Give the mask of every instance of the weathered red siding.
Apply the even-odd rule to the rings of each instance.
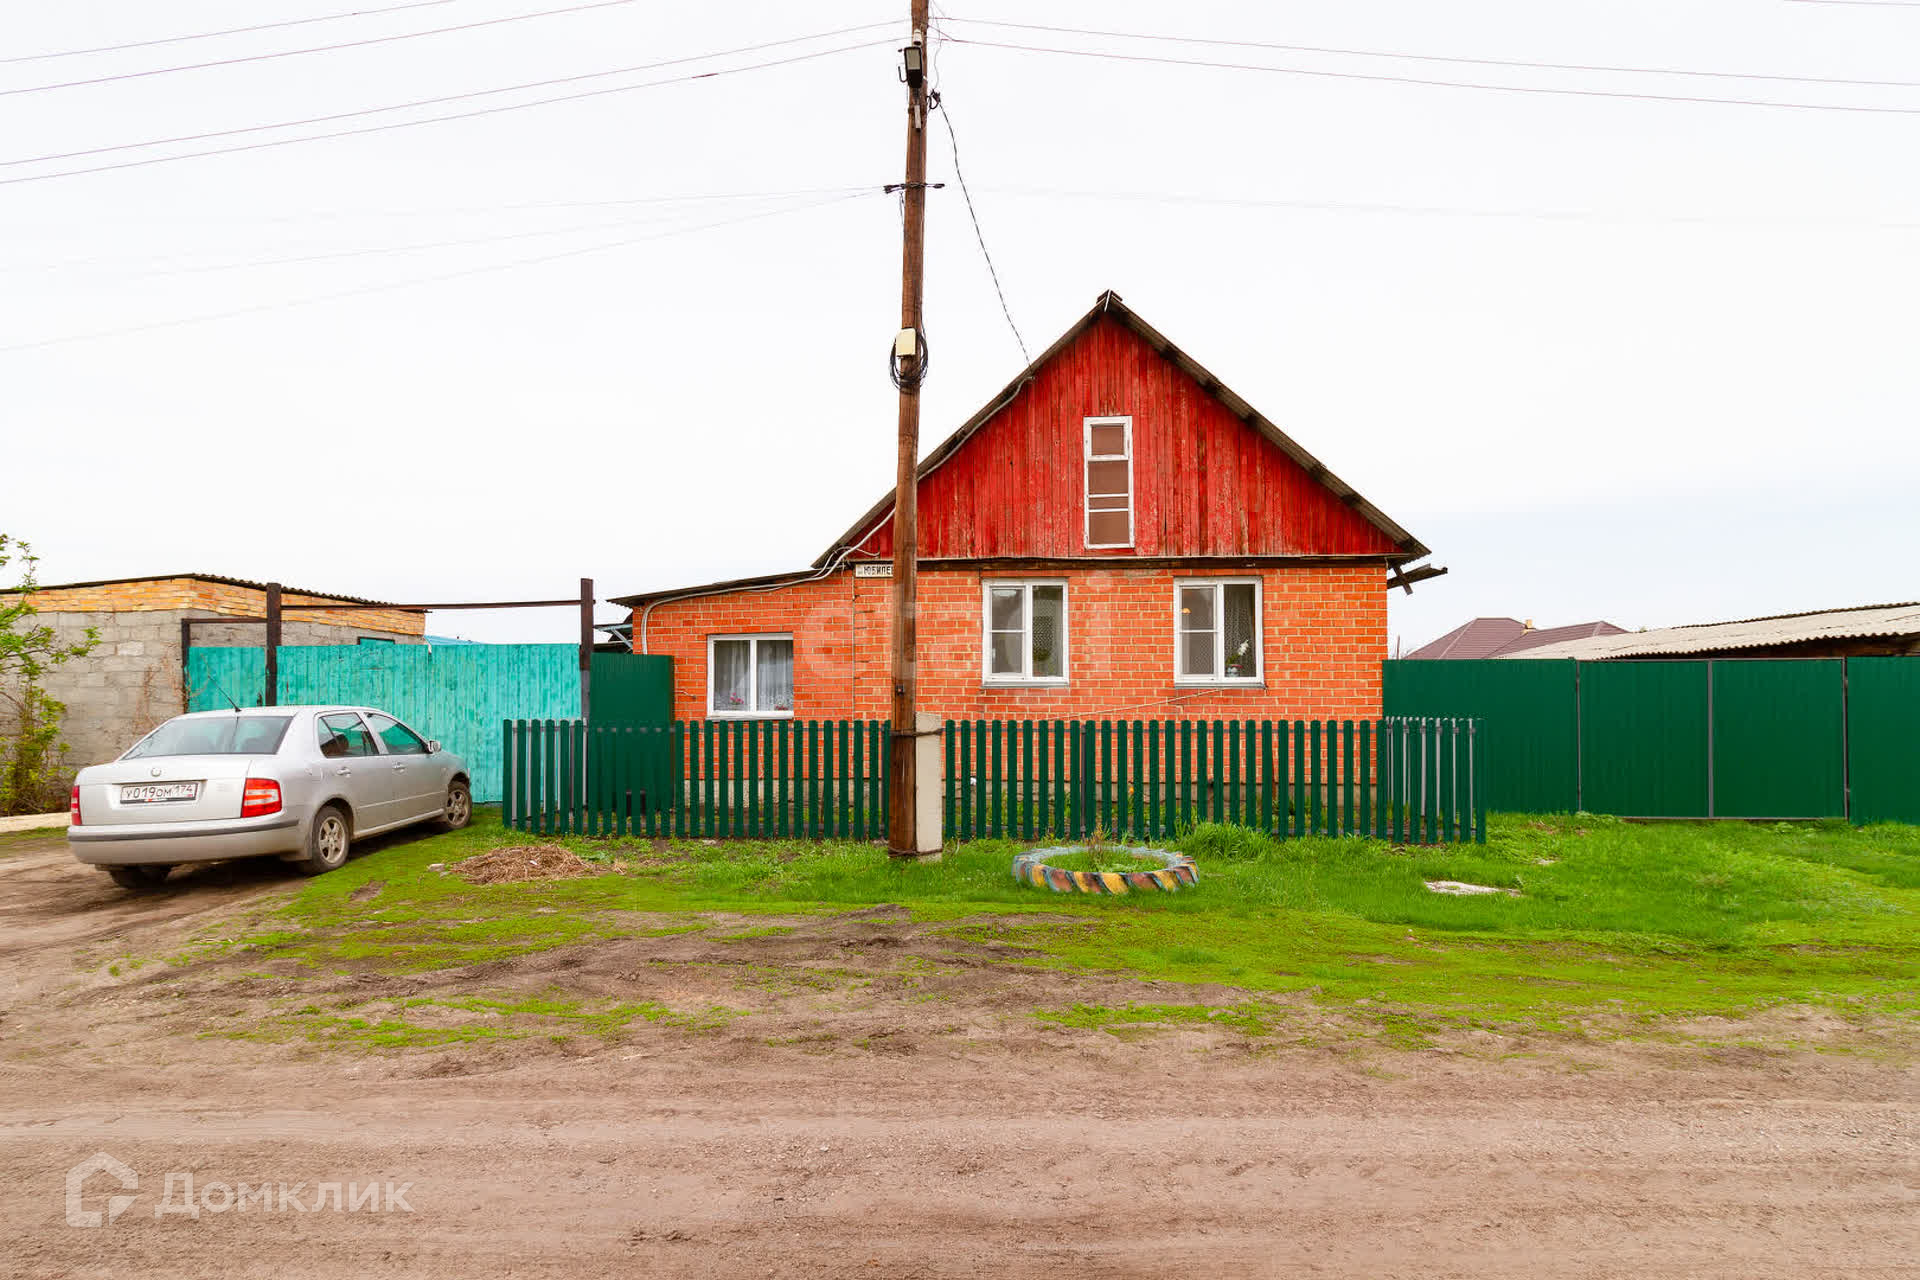
[[[919,529],[922,559],[1021,557],[1127,557],[1391,555],[1399,550],[1388,536],[1339,500],[1269,440],[1235,416],[1202,386],[1119,321],[1102,317],[1038,372],[1032,384],[948,460],[919,483]],[[1133,417],[1135,544],[1132,548],[1093,550],[1084,541],[1083,419],[1113,414]],[[859,551],[887,558],[892,547],[890,510]]]

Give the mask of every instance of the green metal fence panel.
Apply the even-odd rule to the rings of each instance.
[[[1854,657],[1846,660],[1847,698],[1847,739],[1849,747],[1850,817],[1856,824],[1887,821],[1920,822],[1920,657]]]
[[[1589,811],[1636,817],[1709,817],[1709,664],[1697,661],[1636,661],[1581,664],[1579,691],[1583,807]]]
[[[673,659],[669,656],[595,652],[591,657],[591,720],[600,724],[650,725],[664,727],[673,721]]]
[[[1472,661],[1398,660],[1383,662],[1383,704],[1386,717],[1468,717],[1481,719],[1499,747],[1486,780],[1486,802],[1496,810],[1532,812],[1570,812],[1578,808],[1578,743],[1575,696],[1576,664],[1570,660],[1484,660]]]
[[[1814,818],[1846,815],[1845,678],[1842,660],[1739,660],[1711,662],[1712,815],[1750,818]]]
[[[508,718],[577,717],[579,710],[578,648],[570,645],[379,645],[281,646],[278,656],[280,705],[327,703],[373,706],[387,711],[467,759],[476,802],[493,803],[503,799],[499,726]],[[260,647],[195,647],[188,652],[189,710],[212,710],[227,706],[227,692],[243,706],[260,705],[263,693],[264,649]]]

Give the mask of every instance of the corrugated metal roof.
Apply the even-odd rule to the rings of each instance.
[[[1726,650],[1759,649],[1831,639],[1920,636],[1920,602],[1910,602],[1655,629],[1567,641],[1501,656],[1519,660],[1562,658],[1592,660],[1661,655],[1681,656]]]
[[[37,590],[43,591],[88,588],[131,583],[188,580],[248,588],[264,592],[268,583],[201,573],[173,573],[144,575],[79,582],[38,584]],[[283,585],[283,594],[303,596],[322,601],[382,608],[396,608],[392,603]]]
[[[1623,634],[1625,629],[1604,620],[1551,628],[1529,630],[1504,647],[1494,656],[1507,657],[1529,649],[1592,637]]]

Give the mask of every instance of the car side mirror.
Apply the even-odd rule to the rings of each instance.
[[[441,743],[437,740],[428,740],[427,745],[429,754],[438,754],[441,750]]]

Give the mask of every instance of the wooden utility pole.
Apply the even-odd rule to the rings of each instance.
[[[927,49],[929,0],[910,0],[911,42],[902,52],[902,71],[908,90],[906,173],[902,193],[904,207],[901,320],[893,352],[893,375],[899,388],[897,469],[893,527],[892,744],[888,782],[890,857],[918,857],[916,774],[917,727],[917,464],[920,408],[919,389],[925,370],[925,344],[922,323],[928,110]]]

